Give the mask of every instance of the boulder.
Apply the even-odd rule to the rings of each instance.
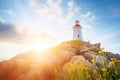
[[[66,64],[75,64],[77,60],[82,60],[87,66],[92,67],[93,67],[92,63],[91,63],[82,56],[77,56],[79,55],[72,57],[72,59]]]

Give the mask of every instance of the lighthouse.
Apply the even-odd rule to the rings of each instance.
[[[83,40],[82,33],[81,28],[82,30],[81,24],[80,26],[78,19],[77,21],[76,19],[75,24],[73,28],[73,40]]]

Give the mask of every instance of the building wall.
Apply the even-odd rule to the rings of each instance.
[[[76,40],[83,40],[81,28],[79,27],[74,27],[73,30],[73,39]]]

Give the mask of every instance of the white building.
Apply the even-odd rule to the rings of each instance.
[[[75,24],[73,28],[73,40],[83,40],[82,33],[81,28],[82,30],[81,24],[80,26],[78,19],[77,21],[76,19]]]

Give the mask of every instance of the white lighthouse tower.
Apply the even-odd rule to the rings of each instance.
[[[83,40],[82,33],[81,29],[83,28],[80,26],[78,19],[77,21],[76,19],[75,24],[73,28],[73,39],[76,40]]]

